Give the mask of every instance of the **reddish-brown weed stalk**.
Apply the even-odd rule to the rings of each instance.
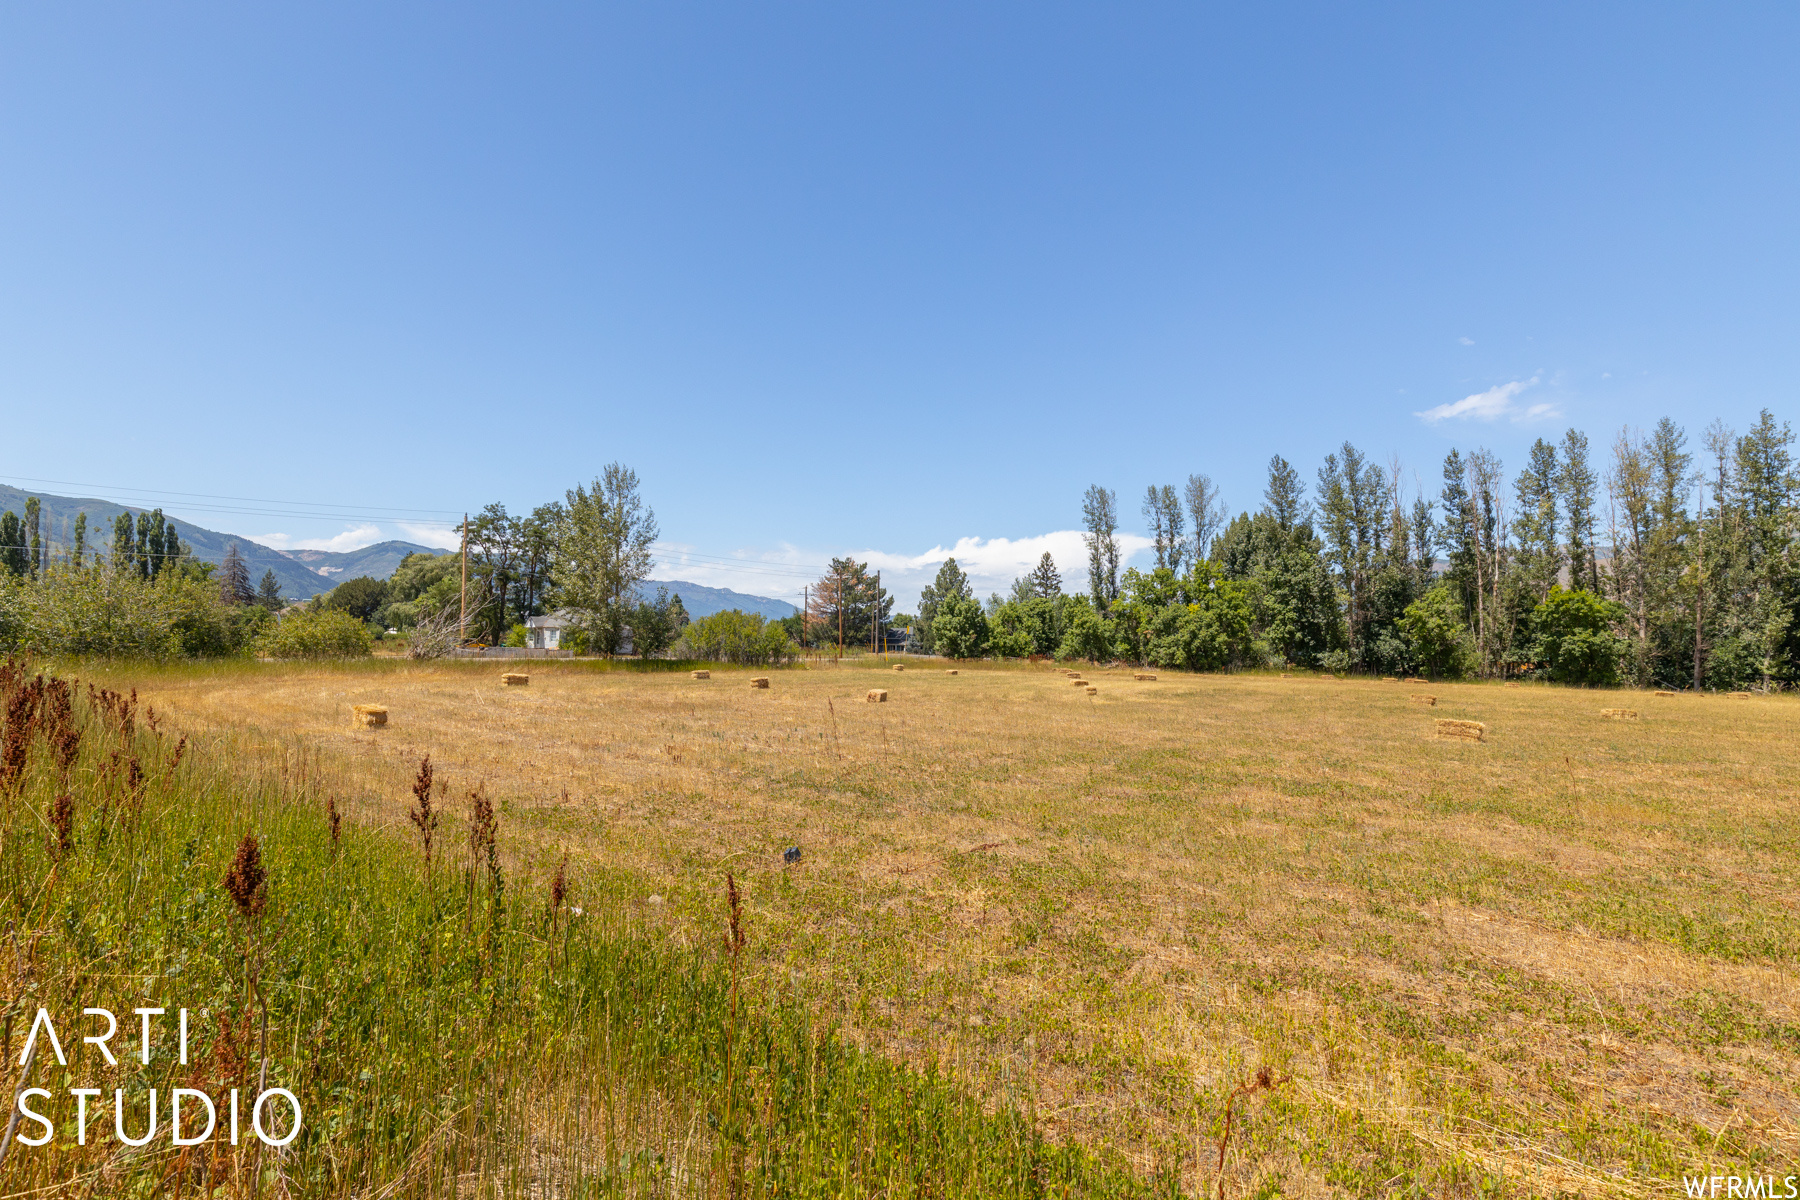
[[[1227,1147],[1232,1131],[1233,1112],[1232,1105],[1241,1096],[1245,1097],[1283,1085],[1291,1080],[1291,1075],[1275,1079],[1266,1065],[1259,1069],[1253,1079],[1234,1089],[1228,1096],[1225,1103],[1225,1121],[1223,1133],[1219,1145],[1216,1167],[1218,1199],[1224,1200],[1224,1187],[1223,1168]]]

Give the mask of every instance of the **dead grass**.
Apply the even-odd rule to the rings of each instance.
[[[729,868],[743,890],[755,968],[807,997],[850,1036],[913,1060],[934,1059],[993,1094],[1028,1099],[1048,1132],[1121,1148],[1145,1171],[1178,1172],[1185,1189],[1211,1191],[1226,1095],[1263,1067],[1295,1081],[1240,1112],[1224,1163],[1228,1194],[1273,1187],[1291,1196],[1381,1191],[1403,1178],[1454,1190],[1488,1174],[1526,1192],[1651,1193],[1687,1173],[1769,1169],[1800,1156],[1799,814],[1794,700],[1690,697],[1635,722],[1595,721],[1593,693],[1439,683],[1429,716],[1402,690],[1350,679],[1170,675],[1153,688],[1105,687],[1130,672],[1088,671],[1089,696],[1043,665],[894,674],[877,661],[779,673],[766,691],[728,667],[709,686],[682,674],[595,673],[576,663],[536,663],[530,688],[498,688],[479,663],[265,666],[167,673],[144,697],[187,729],[225,725],[301,741],[354,768],[346,815],[399,828],[420,756],[464,789],[484,781],[523,857],[550,871],[563,852],[666,899],[644,910],[672,938],[716,937],[718,881]],[[1485,723],[1486,742],[1438,740],[1438,717]],[[352,730],[348,714],[360,702],[389,706],[387,729]],[[888,703],[861,704],[878,669]]]

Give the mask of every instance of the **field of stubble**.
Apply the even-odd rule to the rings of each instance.
[[[764,977],[801,992],[847,1036],[916,1062],[934,1061],[989,1094],[1030,1104],[1047,1133],[1118,1149],[1139,1166],[1210,1190],[1225,1095],[1264,1065],[1286,1083],[1241,1103],[1224,1179],[1263,1195],[1317,1196],[1485,1177],[1525,1193],[1667,1193],[1683,1174],[1773,1171],[1800,1158],[1800,787],[1800,701],[1298,678],[1088,672],[1093,698],[1047,666],[911,664],[902,672],[871,662],[764,672],[713,667],[711,679],[533,661],[529,687],[503,688],[498,664],[234,665],[130,677],[183,728],[234,728],[315,748],[338,774],[354,817],[401,832],[411,772],[425,753],[457,789],[486,782],[515,860],[539,872],[565,855],[672,939],[715,937],[726,870],[747,887],[751,950]],[[1487,722],[1485,744],[1435,739],[1437,716]],[[351,704],[389,705],[388,729],[353,731]],[[1624,705],[1641,719],[1608,720],[1599,709]]]

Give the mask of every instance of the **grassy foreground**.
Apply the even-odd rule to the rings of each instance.
[[[717,943],[722,871],[737,873],[755,937],[744,970],[888,1061],[937,1068],[999,1111],[1031,1111],[1039,1130],[1194,1193],[1212,1193],[1226,1099],[1264,1066],[1289,1083],[1242,1099],[1222,1175],[1227,1195],[1667,1194],[1684,1174],[1775,1171],[1800,1157],[1800,785],[1799,704],[1792,697],[1744,698],[1267,677],[1094,674],[1095,698],[1044,666],[887,670],[873,663],[776,672],[767,692],[746,687],[748,672],[714,668],[711,680],[532,662],[529,687],[503,688],[491,664],[175,668],[140,680],[184,725],[305,746],[358,821],[404,834],[408,779],[425,751],[465,790],[479,780],[503,806],[509,849],[541,880],[567,852],[636,932],[664,949]],[[1438,716],[1486,721],[1486,743],[1435,740]],[[393,708],[389,729],[352,731],[348,705],[369,700]],[[1636,721],[1601,716],[1617,705],[1641,710]]]
[[[763,934],[748,914],[730,912],[720,871],[703,885],[714,897],[703,935],[681,942],[647,931],[605,874],[571,870],[567,890],[504,850],[510,830],[457,819],[474,811],[468,781],[429,790],[441,811],[428,869],[411,823],[407,835],[332,819],[340,799],[316,753],[230,732],[178,734],[147,697],[96,693],[11,666],[0,687],[7,722],[0,776],[6,834],[0,857],[7,1081],[52,1092],[33,1106],[56,1122],[56,1139],[41,1148],[13,1143],[0,1170],[0,1196],[962,1196],[1145,1195],[1151,1188],[1086,1151],[1046,1143],[1023,1108],[980,1104],[932,1069],[914,1070],[845,1044],[727,942],[734,926],[754,948]],[[169,1089],[252,1095],[265,1086],[291,1089],[304,1106],[300,1135],[279,1151],[248,1144],[170,1145]],[[21,1073],[22,1044],[40,1006],[51,1013],[70,1061],[58,1065],[44,1040]],[[114,1137],[114,1088],[123,1089],[126,1133],[142,1136],[154,1087],[161,1103],[157,1138],[136,1150]],[[79,1039],[102,1028],[83,1008],[107,1008],[119,1017],[116,1067]],[[138,1055],[138,1007],[162,1007],[146,1066]],[[86,1146],[77,1144],[72,1087],[93,1087]],[[190,1009],[190,1061],[178,1062],[175,1011]],[[255,839],[259,860],[246,864],[246,835]]]

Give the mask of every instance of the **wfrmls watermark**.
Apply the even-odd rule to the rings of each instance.
[[[1727,1200],[1795,1200],[1800,1197],[1800,1175],[1773,1176],[1740,1176],[1734,1175],[1684,1176],[1682,1181],[1686,1196],[1692,1200],[1723,1198]]]

